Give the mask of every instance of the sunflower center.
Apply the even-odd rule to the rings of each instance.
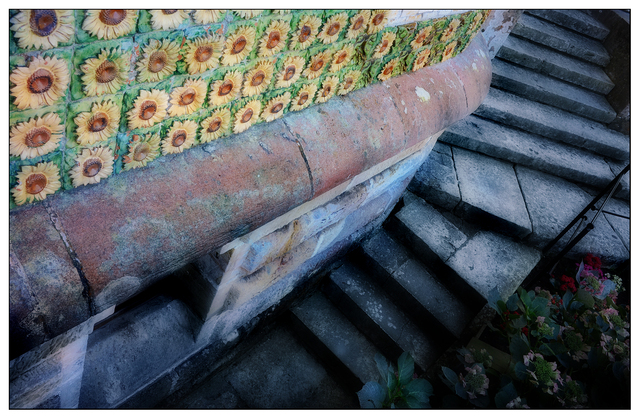
[[[194,102],[196,98],[196,92],[193,88],[189,88],[183,92],[180,96],[180,98],[179,105],[184,106],[186,106]]]
[[[300,97],[298,101],[298,105],[301,106],[308,100],[309,96],[310,95],[306,92],[304,92],[300,94]]]
[[[148,120],[152,118],[155,114],[157,110],[157,104],[153,101],[146,100],[148,101],[144,101],[140,107],[139,116],[140,119],[144,120]]]
[[[96,76],[96,80],[100,83],[108,83],[114,80],[117,76],[117,69],[116,64],[109,60],[105,60],[96,70],[95,74]]]
[[[109,118],[104,112],[99,112],[93,115],[89,121],[89,130],[92,132],[100,132],[106,128],[109,122]]]
[[[148,70],[153,73],[157,73],[161,71],[165,66],[167,62],[167,56],[166,52],[162,51],[155,51],[150,55],[148,66]]]
[[[223,120],[219,117],[216,117],[215,119],[211,121],[207,129],[207,132],[212,133],[213,133],[220,129],[222,121]]]
[[[36,173],[34,174],[30,174],[27,178],[25,182],[26,186],[26,192],[31,195],[39,194],[45,188],[47,184],[47,180],[46,176],[40,173]]]
[[[319,59],[315,61],[314,62],[311,67],[312,71],[319,71],[324,65],[324,59]]]
[[[54,32],[57,26],[58,21],[57,16],[54,10],[32,10],[30,16],[30,27],[33,33],[37,34],[39,36],[44,37],[49,35]]]
[[[353,28],[354,31],[356,31],[360,29],[364,23],[364,18],[363,16],[359,16],[354,23],[352,28]]]
[[[260,70],[254,74],[251,80],[251,85],[254,86],[258,86],[262,84],[266,76],[266,74],[261,70]]]
[[[48,91],[52,87],[54,79],[54,75],[46,69],[40,68],[33,73],[29,78],[27,82],[29,91],[35,94],[40,94]]]
[[[187,138],[187,134],[186,131],[182,130],[176,130],[173,135],[171,142],[174,147],[178,147],[182,146],[185,142]]]
[[[322,93],[322,97],[324,97],[328,96],[331,92],[332,89],[330,85],[324,87]]]
[[[380,53],[384,52],[387,48],[389,43],[388,40],[385,40],[381,43],[379,51]]]
[[[390,65],[386,67],[383,72],[384,75],[388,75],[393,71],[394,67],[394,65]]]
[[[348,90],[351,86],[353,84],[353,80],[352,78],[348,78],[344,81],[343,88],[344,90]]]
[[[170,15],[176,13],[177,11],[177,9],[174,9],[170,10],[162,10],[162,13],[166,15]]]
[[[416,37],[415,42],[420,43],[424,42],[425,39],[427,35],[426,31],[423,31]]]
[[[300,43],[304,43],[311,35],[312,30],[311,29],[309,26],[305,25],[300,29],[299,41]]]
[[[119,24],[125,19],[127,14],[126,10],[100,10],[99,17],[100,21],[106,25],[114,26]]]
[[[269,35],[267,44],[267,48],[271,49],[277,47],[280,41],[281,37],[280,33],[277,31],[272,31]]]
[[[336,58],[335,62],[336,64],[340,64],[347,58],[348,54],[346,51],[344,51],[339,54],[340,55]]]
[[[51,132],[47,128],[43,127],[38,127],[29,131],[25,137],[24,141],[27,146],[31,148],[37,148],[42,146],[50,140],[51,136]]]
[[[134,153],[134,160],[138,161],[142,161],[147,158],[147,157],[151,151],[149,144],[145,142],[145,143],[140,144],[135,148]]]
[[[286,68],[285,73],[283,78],[285,82],[286,81],[290,80],[295,74],[296,73],[296,69],[295,65],[291,65]]]
[[[251,109],[247,109],[243,114],[241,120],[242,123],[246,123],[250,121],[253,115],[253,110]]]
[[[232,54],[237,54],[243,51],[246,46],[247,42],[246,38],[243,36],[239,36],[234,42],[232,48]]]
[[[382,22],[384,18],[384,14],[380,13],[376,15],[372,20],[373,25],[377,26],[378,25]]]
[[[197,48],[194,55],[196,60],[199,62],[205,62],[211,58],[213,54],[213,47],[210,45],[205,45]]]
[[[97,175],[101,170],[103,166],[102,161],[97,158],[93,158],[85,161],[83,165],[83,175],[86,177],[93,177]]]
[[[272,114],[276,114],[280,112],[283,108],[284,107],[283,103],[279,102],[273,106],[272,107],[270,111]]]
[[[341,27],[340,23],[339,22],[335,22],[328,28],[327,33],[329,36],[333,36],[337,34],[339,31]]]
[[[426,56],[422,55],[417,58],[416,63],[418,65],[422,64],[424,61],[425,57]]]
[[[234,83],[229,80],[225,80],[222,84],[218,90],[218,95],[220,96],[224,96],[230,93],[233,88],[233,84]]]

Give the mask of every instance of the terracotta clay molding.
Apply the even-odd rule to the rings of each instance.
[[[445,62],[378,83],[304,111],[290,113],[281,119],[182,153],[165,157],[164,163],[122,173],[90,188],[79,188],[10,212],[10,314],[12,347],[21,353],[77,325],[90,317],[131,297],[165,275],[194,259],[239,237],[433,135],[473,112],[487,95],[491,78],[491,66],[483,36],[477,36],[461,54]]]

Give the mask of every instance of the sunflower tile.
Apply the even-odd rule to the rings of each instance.
[[[78,43],[89,43],[102,40],[111,40],[134,35],[136,31],[139,11],[135,10],[75,10],[76,28],[76,38]]]
[[[320,41],[316,38],[323,24],[324,12],[323,10],[309,10],[302,13],[298,13],[294,14],[290,23],[291,31],[291,35],[289,43],[289,49],[297,51],[311,48],[320,44]]]
[[[345,39],[354,42],[361,42],[366,38],[367,34],[367,28],[370,18],[371,10],[354,10],[350,17],[348,22],[347,27],[345,34]]]
[[[291,35],[291,21],[294,15],[288,14],[283,15],[270,15],[259,19],[256,34],[256,57],[270,57],[288,50],[288,46]]]
[[[312,105],[314,102],[315,95],[318,89],[319,82],[319,78],[311,81],[300,81],[288,90],[292,92],[292,101],[290,105],[290,111],[297,111],[305,109]]]
[[[346,10],[329,10],[326,11],[320,31],[317,37],[321,44],[325,45],[329,45],[342,40],[347,29],[350,15]]]
[[[72,103],[68,106],[68,110],[66,122],[66,127],[67,149],[83,146],[101,145],[104,142],[108,142],[112,138],[116,136],[120,126],[122,111],[122,95],[106,95],[98,98],[92,98]],[[79,132],[84,133],[82,140],[79,140]],[[80,127],[77,123],[85,123],[86,127]],[[101,135],[90,135],[99,133]]]
[[[27,197],[26,201],[22,204],[17,203],[15,199],[16,194],[21,195],[13,189],[17,186],[19,175],[26,172],[28,167],[37,168],[47,165],[51,168],[52,172],[59,176],[62,159],[62,152],[57,152],[47,155],[29,160],[13,162],[9,165],[9,178],[10,210],[18,206],[27,205],[30,203],[37,202],[42,199]],[[61,186],[48,182],[44,185],[40,182],[35,182],[36,188],[42,190],[41,188],[44,187],[47,195],[44,199],[53,194],[61,191]],[[46,176],[47,179],[51,179],[51,176]],[[56,166],[51,167],[51,163]],[[26,192],[25,190],[22,195]]]
[[[16,14],[11,16],[9,29],[15,43],[17,53],[36,51],[44,51],[69,46],[73,44],[74,40],[75,20],[73,10],[19,10]]]
[[[171,14],[165,14],[158,10],[140,10],[139,14],[137,32],[142,33],[157,31],[164,31],[169,30],[173,31],[183,29],[189,26],[191,22],[191,18],[186,10],[175,10],[175,12]]]
[[[220,61],[223,66],[231,66],[243,63],[246,60],[251,60],[256,56],[257,50],[259,31],[257,26],[259,22],[255,20],[247,21],[242,20],[230,23],[225,35],[225,43],[222,56]]]
[[[248,69],[248,65],[239,65],[231,67],[223,67],[215,70],[209,81],[207,100],[204,105],[210,108],[220,106],[235,100],[240,97],[245,74]]]
[[[86,185],[90,186],[95,183],[99,183],[101,179],[109,177],[113,175],[114,152],[117,142],[115,136],[109,140],[92,146],[68,149],[65,153],[61,168],[61,181],[63,190],[69,190]]]
[[[21,118],[16,119],[14,114],[10,122],[9,148],[10,162],[15,161],[30,161],[41,157],[45,157],[49,154],[60,150],[64,150],[66,142],[64,126],[65,118],[65,108],[60,106],[58,107],[50,107],[33,112],[29,112],[21,113]]]
[[[215,24],[205,27],[194,27],[185,31],[185,38],[181,48],[181,58],[178,62],[177,66],[180,73],[193,75],[205,73],[220,67],[220,59],[224,45],[223,28],[223,24]]]
[[[232,104],[231,121],[233,134],[243,132],[261,122],[260,114],[262,110],[261,100],[257,97],[252,97],[239,100]]]
[[[231,118],[231,108],[232,104],[227,104],[209,110],[203,116],[199,123],[199,129],[198,134],[196,137],[196,144],[204,144],[230,135],[232,127]]]
[[[150,131],[143,134],[133,134],[130,141],[127,145],[126,150],[121,157],[123,162],[123,171],[145,168],[150,163],[154,161],[161,156],[161,146],[160,146],[162,139],[158,128],[156,131]]]
[[[193,10],[191,14],[192,20],[196,25],[203,25],[218,24],[226,20],[227,16],[230,12],[226,10],[220,10],[207,9],[203,10]]]
[[[331,47],[319,46],[314,48],[310,48],[308,52],[309,56],[305,69],[303,70],[302,77],[306,80],[313,80],[326,72],[331,60]]]
[[[268,58],[258,58],[247,63],[243,78],[243,84],[241,94],[242,97],[255,96],[263,93],[269,90],[273,84],[275,76],[275,64],[277,63],[278,57],[270,57]]]
[[[384,29],[387,24],[389,20],[390,14],[390,10],[372,10],[370,15],[370,19],[368,24],[367,33],[371,35],[376,33]]]
[[[295,51],[281,54],[277,57],[277,61],[274,68],[274,75],[272,84],[272,88],[288,88],[298,81],[301,76],[306,64],[305,54]]]
[[[289,110],[292,97],[291,93],[286,89],[279,89],[277,90],[273,90],[262,96],[262,104],[261,119],[267,122],[280,118],[290,111]]]
[[[162,122],[167,116],[166,112],[169,102],[169,95],[172,85],[172,80],[164,80],[166,81],[155,83],[147,83],[134,86],[125,92],[124,98],[122,104],[122,112],[120,120],[120,131],[126,131],[130,130],[129,121],[129,113],[135,108],[135,104],[139,97],[142,98],[142,95],[150,95],[159,99],[162,105],[164,104],[164,100],[166,99],[166,105],[163,109],[159,108],[155,111],[160,114],[153,120],[158,120],[151,125],[155,125]],[[165,116],[160,118],[160,117],[164,112]]]

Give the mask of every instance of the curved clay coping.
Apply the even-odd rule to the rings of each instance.
[[[162,157],[148,167],[121,173],[96,185],[50,196],[45,201],[14,210],[10,215],[10,301],[11,347],[21,353],[68,330],[107,308],[123,302],[168,273],[252,230],[446,128],[474,111],[487,95],[491,78],[491,66],[483,38],[478,35],[459,56],[443,63],[372,85],[301,112],[292,112],[277,121],[258,125],[246,131],[179,154]]]

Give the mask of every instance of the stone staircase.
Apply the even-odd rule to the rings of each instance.
[[[488,98],[474,114],[447,129],[421,169],[417,173],[403,199],[381,229],[375,231],[319,284],[319,288],[296,303],[275,323],[263,331],[254,347],[217,371],[179,400],[170,400],[157,407],[198,408],[227,407],[321,407],[348,408],[359,407],[355,394],[365,382],[379,379],[374,357],[377,351],[393,362],[404,350],[412,354],[418,372],[427,372],[449,346],[465,344],[477,325],[478,317],[494,287],[505,297],[512,293],[540,260],[540,249],[560,232],[629,160],[629,137],[605,127],[616,115],[603,96],[614,87],[602,69],[610,59],[600,43],[607,35],[607,28],[580,11],[528,11],[523,15],[493,62],[494,76]],[[630,217],[628,175],[594,228],[571,252],[577,256],[591,251],[610,264],[629,259],[630,221],[613,214]]]

